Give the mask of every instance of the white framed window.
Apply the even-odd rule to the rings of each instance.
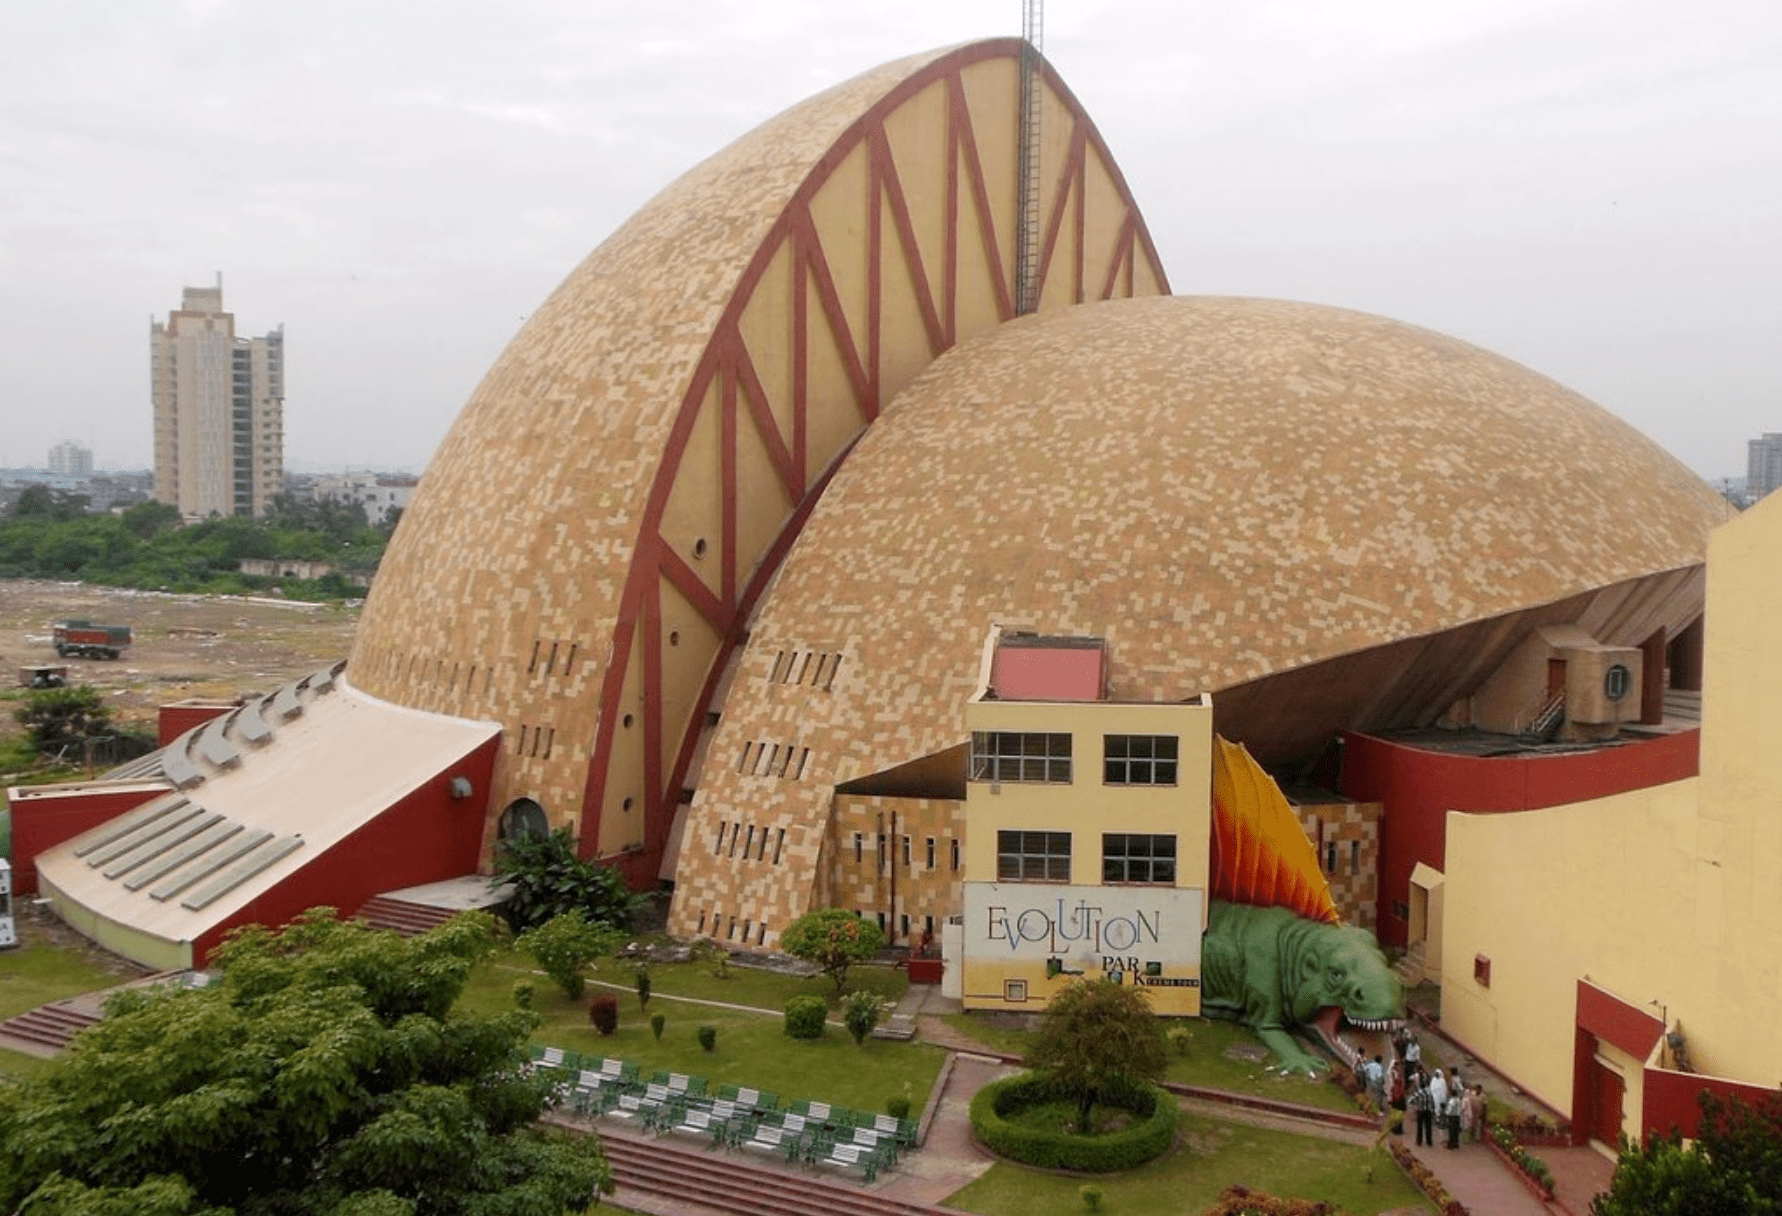
[[[1154,785],[1173,786],[1177,784],[1179,740],[1175,735],[1106,735],[1104,739],[1104,783],[1111,785]]]
[[[1066,733],[1018,732],[973,732],[970,774],[972,780],[998,782],[1070,783],[1072,779],[1072,736]]]
[[[1102,874],[1104,883],[1131,883],[1175,885],[1177,871],[1177,837],[1173,834],[1105,833],[1102,837]]]
[[[1000,830],[998,834],[998,881],[1045,881],[1066,882],[1070,881],[1071,849],[1071,832]]]

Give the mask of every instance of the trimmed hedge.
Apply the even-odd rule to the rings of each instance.
[[[1175,1138],[1179,1112],[1175,1098],[1157,1087],[1141,1084],[1111,1088],[1104,1101],[1136,1115],[1133,1125],[1109,1135],[1086,1137],[1044,1131],[1007,1122],[1006,1116],[1024,1107],[1046,1102],[1072,1100],[1069,1094],[1053,1086],[1042,1074],[1024,1073],[984,1087],[974,1097],[969,1111],[974,1134],[987,1148],[1001,1156],[1039,1167],[1102,1173],[1132,1168],[1158,1157],[1170,1147]]]
[[[822,997],[810,994],[792,996],[784,1002],[784,1033],[795,1039],[809,1040],[822,1038],[828,1010],[827,1003]]]

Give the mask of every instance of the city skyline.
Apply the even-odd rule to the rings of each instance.
[[[153,442],[139,328],[177,287],[222,276],[238,315],[286,324],[294,357],[285,428],[290,467],[420,470],[487,368],[526,318],[589,251],[674,177],[802,96],[894,57],[976,37],[1018,34],[1019,6],[981,0],[879,15],[804,3],[693,3],[670,11],[608,12],[561,4],[351,7],[325,0],[298,10],[207,3],[156,13],[82,3],[22,11],[0,56],[0,160],[23,187],[0,201],[0,260],[9,280],[0,363],[0,466],[33,463],[64,438],[93,448],[98,467],[149,467]],[[1782,102],[1771,65],[1782,46],[1782,10],[1723,0],[1696,8],[1574,0],[1439,7],[1387,0],[1344,6],[1217,4],[1190,10],[1150,1],[1051,7],[1044,50],[1093,117],[1134,186],[1176,292],[1295,298],[1373,312],[1452,335],[1521,362],[1600,403],[1710,478],[1742,472],[1747,440],[1782,425],[1782,395],[1765,352],[1782,323],[1782,170],[1771,151]]]

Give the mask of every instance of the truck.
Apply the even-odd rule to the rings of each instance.
[[[81,619],[66,619],[54,623],[53,630],[54,645],[59,656],[116,660],[132,643],[131,627],[121,625],[104,625]]]

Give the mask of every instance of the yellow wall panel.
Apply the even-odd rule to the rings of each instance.
[[[822,402],[822,408],[812,410],[807,421],[806,438],[811,478],[818,476],[867,422],[841,350],[837,333],[820,303],[813,282],[807,317],[807,345],[806,381],[809,400]]]
[[[793,313],[792,309],[793,261],[789,242],[779,242],[741,314],[738,327],[766,396],[769,408],[790,449],[793,423]]]
[[[932,291],[939,301],[945,280],[946,176],[948,145],[948,93],[944,84],[937,83],[921,91],[887,118],[884,130],[910,217],[918,253]],[[883,219],[888,259],[896,228],[888,211]]]
[[[1094,148],[1087,149],[1085,192],[1086,201],[1083,298],[1087,301],[1100,300],[1111,266],[1123,252],[1120,236],[1127,218],[1128,210],[1105,163]]]
[[[682,465],[682,475],[675,480],[663,515],[661,533],[682,559],[701,576],[715,595],[722,591],[717,556],[723,528],[722,475],[722,423],[720,401],[720,377],[713,377],[692,427]]]
[[[633,637],[621,690],[619,720],[614,725],[614,740],[608,762],[608,778],[602,803],[598,847],[599,855],[611,855],[643,843],[646,788],[643,763],[646,730],[644,719],[643,640],[640,628]],[[579,816],[569,818],[561,815],[562,808],[545,805],[554,822],[579,823]],[[633,799],[629,812],[623,809],[624,799]]]
[[[926,367],[938,353],[933,348],[918,300],[918,290],[913,280],[901,244],[888,227],[881,272],[881,321],[885,338],[881,351],[881,407],[890,403],[898,392]],[[936,314],[940,311],[937,299]]]
[[[846,325],[864,361],[867,342],[867,322],[869,295],[868,254],[869,207],[867,146],[862,141],[842,161],[811,202],[810,210],[820,245],[846,319]]]

